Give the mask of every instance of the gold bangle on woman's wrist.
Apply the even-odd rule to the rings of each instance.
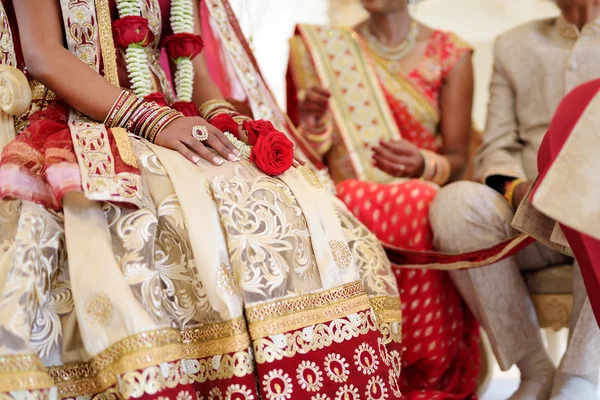
[[[445,156],[426,150],[419,150],[424,160],[424,168],[421,179],[435,183],[442,186],[448,182],[451,172],[451,166],[448,160]]]
[[[152,102],[148,102],[129,91],[123,90],[115,102],[104,122],[108,128],[122,128],[152,142],[161,131],[172,121],[183,116],[180,112],[168,107],[162,107]]]

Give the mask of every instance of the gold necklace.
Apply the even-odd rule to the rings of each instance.
[[[413,19],[411,19],[409,30],[406,36],[398,45],[391,47],[383,46],[378,40],[370,31],[367,23],[363,24],[361,28],[361,33],[365,38],[372,49],[381,57],[388,61],[388,67],[392,64],[396,64],[411,51],[415,44],[419,31],[419,25],[417,21]]]

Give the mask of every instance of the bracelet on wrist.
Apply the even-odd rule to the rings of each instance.
[[[129,91],[123,90],[111,109],[104,122],[105,125],[109,128],[121,127],[153,143],[156,137],[169,123],[178,118],[183,117],[183,114],[169,107],[162,107],[152,102],[147,102]]]
[[[525,182],[521,179],[516,179],[514,180],[506,183],[506,189],[504,195],[505,198],[511,207],[514,208],[514,191],[519,184]]]

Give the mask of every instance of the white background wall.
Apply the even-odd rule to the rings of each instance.
[[[557,14],[556,8],[550,0],[426,0],[416,5],[413,10],[414,17],[433,27],[453,31],[473,45],[475,49],[474,61],[476,80],[474,110],[473,117],[479,127],[484,127],[488,95],[487,91],[492,65],[492,49],[493,39],[500,33],[531,19],[543,18]],[[230,0],[233,7],[247,36],[252,36],[255,53],[262,70],[280,105],[285,106],[285,73],[288,55],[288,38],[292,35],[295,23],[305,23],[326,24],[330,22],[339,23],[354,24],[364,17],[359,0]]]

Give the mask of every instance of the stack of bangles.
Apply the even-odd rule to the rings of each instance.
[[[123,90],[110,111],[104,123],[109,128],[121,127],[153,143],[156,137],[168,124],[177,119],[183,117],[183,114],[169,107],[162,107],[152,102],[148,102],[129,91]]]
[[[224,100],[210,100],[202,104],[202,105],[199,109],[199,113],[204,120],[208,121],[216,116],[220,114],[225,114],[230,115],[233,119],[238,125],[242,125],[244,121],[251,121],[251,118],[237,112],[232,104]]]
[[[448,182],[451,172],[451,165],[446,157],[427,150],[420,150],[422,156],[424,160],[424,170],[421,179],[435,183],[441,186]]]

